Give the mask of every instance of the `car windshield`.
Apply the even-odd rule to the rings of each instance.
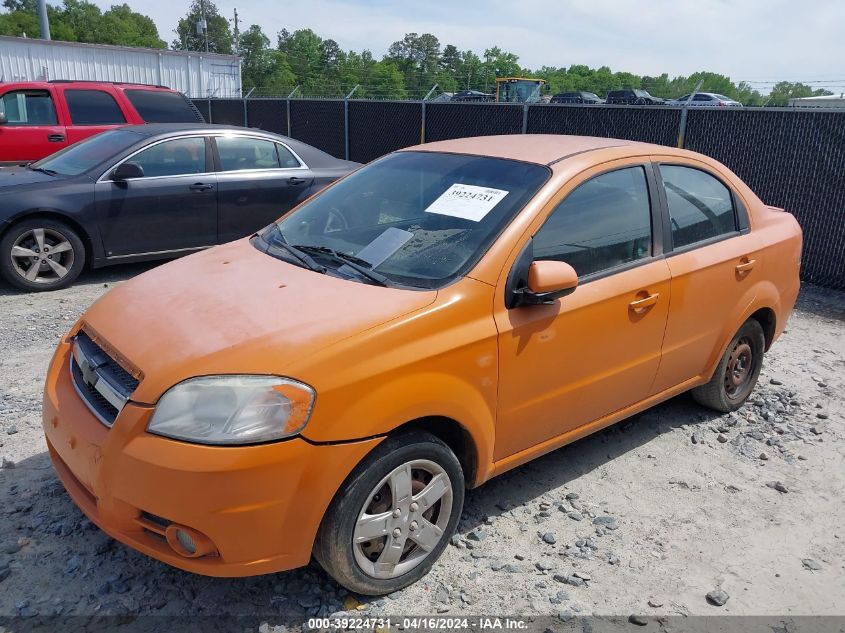
[[[305,203],[261,234],[270,243],[273,235],[281,237],[287,245],[299,248],[323,265],[348,273],[337,256],[352,257],[360,265],[377,272],[390,283],[428,289],[441,287],[470,269],[498,235],[550,176],[548,167],[503,159],[430,152],[397,152],[383,158],[352,174]]]
[[[84,173],[107,160],[112,156],[138,142],[142,137],[138,133],[122,130],[108,131],[74,144],[52,155],[33,164],[32,168],[48,170],[59,175],[75,176]]]
[[[643,90],[634,90],[635,95],[639,97],[648,97],[650,96],[648,92]]]

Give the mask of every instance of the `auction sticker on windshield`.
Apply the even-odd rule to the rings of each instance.
[[[455,183],[435,200],[425,211],[429,213],[434,213],[479,222],[507,195],[508,191],[459,183]]]

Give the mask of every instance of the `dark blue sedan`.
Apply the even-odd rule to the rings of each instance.
[[[26,166],[0,168],[0,273],[10,283],[24,290],[58,289],[71,283],[86,265],[97,267],[115,263],[173,257],[250,235],[320,189],[358,167],[357,163],[338,159],[294,139],[252,129],[213,125],[162,124],[124,127],[99,134],[40,161]]]

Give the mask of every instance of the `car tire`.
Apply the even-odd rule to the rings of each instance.
[[[426,574],[447,545],[457,526],[462,510],[464,495],[464,477],[460,463],[452,450],[437,437],[420,430],[386,438],[352,472],[334,498],[322,522],[315,542],[314,557],[328,574],[349,591],[364,595],[384,595],[411,585]],[[378,534],[372,539],[366,539],[372,534]]]
[[[723,413],[734,411],[742,406],[751,393],[758,379],[765,350],[765,335],[762,327],[756,319],[746,321],[728,345],[714,374],[709,382],[692,390],[692,396],[699,404]]]
[[[23,220],[15,224],[5,232],[0,240],[0,275],[13,286],[26,291],[38,291],[55,290],[68,286],[78,277],[85,265],[86,254],[84,244],[76,231],[62,221],[37,217]]]

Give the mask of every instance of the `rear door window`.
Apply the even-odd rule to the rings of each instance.
[[[69,89],[64,92],[70,115],[72,125],[106,125],[127,123],[125,118],[113,96],[106,92],[100,90],[82,89]]]
[[[58,125],[55,107],[50,93],[45,90],[19,90],[5,93],[0,99],[0,112],[6,115],[7,125],[27,125],[31,126],[44,125]]]
[[[152,146],[131,157],[127,162],[132,162],[142,167],[145,177],[156,177],[198,174],[207,172],[205,141],[204,137],[190,137],[165,141]]]
[[[234,171],[279,168],[279,159],[276,149],[276,143],[268,140],[234,136],[224,136],[215,138],[220,162],[221,171]]]
[[[699,169],[676,165],[660,165],[659,168],[664,184],[669,211],[674,249],[738,231],[732,196],[729,189],[717,178]]]
[[[157,90],[129,89],[124,91],[128,99],[143,120],[148,123],[195,123],[202,120],[198,113],[180,93]]]

